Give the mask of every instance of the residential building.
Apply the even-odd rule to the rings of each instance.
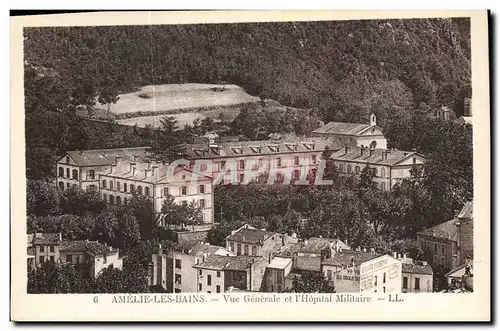
[[[287,257],[291,257],[293,261],[293,269],[301,271],[321,271],[321,265],[322,261],[332,257],[336,251],[349,249],[349,246],[337,239],[322,238],[316,237],[312,237],[302,242],[290,245],[286,249],[279,253],[276,253],[275,256]]]
[[[455,289],[460,288],[464,288],[469,291],[473,291],[473,264],[471,260],[470,262],[462,264],[454,268],[448,272],[445,276],[447,280],[449,288]]]
[[[460,264],[465,264],[472,260],[474,256],[473,251],[474,242],[473,221],[473,201],[467,201],[464,206],[457,216],[457,220],[456,225],[458,229],[457,240],[458,262]]]
[[[99,187],[99,179],[97,173],[104,170],[108,169],[112,164],[116,164],[117,160],[139,161],[143,161],[150,155],[149,151],[149,147],[135,147],[131,148],[104,149],[92,150],[85,150],[69,151],[57,161],[56,167],[57,179],[57,186],[63,190],[72,187],[76,187],[85,190],[92,188],[97,190]]]
[[[205,261],[193,266],[197,271],[197,292],[218,293],[226,292],[229,288],[252,291],[260,291],[266,268],[268,261],[262,257],[254,256],[228,256],[211,255]]]
[[[297,239],[286,235],[258,229],[252,226],[245,224],[245,225],[236,230],[232,231],[230,235],[226,239],[226,248],[237,255],[268,257],[290,242],[297,242]]]
[[[173,293],[197,292],[197,270],[192,266],[205,262],[210,255],[229,256],[234,256],[235,254],[227,250],[223,247],[208,244],[202,242],[190,247],[184,247],[172,250],[173,272]]]
[[[333,142],[344,147],[344,145],[355,147],[368,146],[371,148],[387,149],[387,141],[381,128],[377,126],[375,114],[371,114],[370,119],[368,124],[339,122],[330,122],[323,126],[313,131],[313,137],[325,137],[333,139]]]
[[[263,284],[262,290],[266,292],[283,292],[286,288],[285,279],[290,273],[292,269],[293,262],[292,258],[274,257],[266,268]]]
[[[446,121],[453,120],[455,117],[456,116],[454,111],[448,107],[446,106],[442,106],[436,110],[436,117]]]
[[[122,270],[123,264],[123,260],[120,256],[119,249],[113,248],[97,241],[81,240],[76,241],[62,241],[60,244],[60,263],[65,263],[77,265],[86,264],[90,265],[90,273],[91,277],[96,278],[105,269],[111,266],[114,268]]]
[[[430,265],[425,261],[417,263],[402,263],[402,293],[412,293],[433,292],[433,271]]]
[[[467,202],[459,213],[451,220],[421,231],[417,233],[417,239],[422,249],[429,255],[430,262],[433,267],[440,266],[449,269],[453,268],[460,264],[464,263],[469,259],[473,259],[473,229],[472,202]]]
[[[28,265],[34,268],[38,267],[42,263],[50,261],[50,262],[57,263],[60,256],[59,252],[62,238],[60,233],[36,233],[27,235],[28,247]]]
[[[169,249],[164,249],[159,245],[157,253],[152,254],[152,261],[149,272],[149,285],[157,288],[169,293],[182,293],[197,292],[197,271],[194,266],[205,261],[210,255],[234,256],[234,253],[230,252],[223,247],[208,244],[208,243],[199,242],[191,245],[184,245],[180,244]]]
[[[337,293],[350,292],[360,292],[360,267],[362,263],[377,258],[381,254],[376,254],[372,251],[370,252],[346,250],[340,250],[331,257],[321,262],[321,268],[324,275],[331,283],[334,287]]]
[[[412,176],[412,170],[416,167],[422,167],[426,160],[425,156],[413,151],[412,152],[390,149],[386,149],[370,148],[366,146],[357,147],[345,146],[344,148],[332,153],[331,157],[339,173],[345,175],[354,175],[358,176],[365,167],[371,168],[374,172],[374,176],[373,180],[376,184],[378,188],[384,191],[389,190],[397,183]]]
[[[170,169],[167,165],[151,160],[147,162],[137,162],[123,161],[118,158],[117,161],[104,170],[98,172],[99,178],[99,190],[103,199],[110,204],[125,204],[134,194],[143,196],[149,198],[152,203],[154,213],[158,215],[161,213],[162,204],[168,196],[172,196],[175,203],[182,204],[188,204],[193,202],[202,208],[203,224],[213,224],[213,199],[212,178],[195,173],[191,170],[180,166],[175,169]]]
[[[393,256],[387,255],[383,255],[378,257],[365,261],[360,264],[360,292],[377,293],[402,293],[402,266],[404,263]]]
[[[68,241],[62,240],[61,233],[36,233],[32,234],[28,234],[28,265],[35,268],[46,262],[52,262],[58,264],[88,265],[91,277],[97,277],[102,270],[112,265],[115,268],[122,269],[123,262],[119,254],[119,250],[97,241],[81,240]]]

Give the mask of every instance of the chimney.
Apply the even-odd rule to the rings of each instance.
[[[152,168],[152,174],[154,177],[155,173],[156,175],[158,171],[158,167],[157,165],[153,165]]]
[[[59,242],[60,241],[62,241],[62,233],[58,233]]]
[[[397,253],[395,252],[393,252],[393,257],[396,258],[397,258]]]
[[[113,174],[116,170],[116,164],[111,164],[111,174]]]
[[[367,253],[365,252],[367,252],[367,249],[365,248],[363,248],[363,252]]]
[[[406,263],[406,257],[407,259],[406,254],[403,254],[403,261],[401,262]]]
[[[375,254],[375,249],[373,248],[371,248],[370,251],[371,254]]]
[[[361,149],[360,150],[361,154],[359,155],[363,156],[364,152],[364,145],[361,145]]]
[[[132,171],[132,175],[136,175],[135,174],[136,169],[135,164],[132,168],[131,173]]]
[[[345,155],[346,155],[348,151],[348,147],[346,144],[345,146]]]
[[[422,261],[422,264],[423,266],[427,266],[427,262],[426,261]]]
[[[137,161],[138,157],[138,156],[136,153],[133,157],[133,160],[136,161]]]
[[[370,155],[369,153],[370,157],[373,155],[374,149],[372,148],[371,147],[369,151]]]
[[[354,259],[355,258],[351,257],[351,266],[354,267],[355,266]]]
[[[285,234],[283,234],[281,235],[282,239],[282,246],[286,245],[285,244]]]
[[[122,157],[120,156],[116,156],[115,159],[115,164],[118,164],[116,165],[120,164],[120,163],[122,159]]]
[[[397,259],[401,259],[401,254],[398,253],[397,255]]]
[[[144,170],[145,174],[145,178],[149,177],[149,175],[151,172],[151,170],[150,169],[146,169]]]
[[[268,258],[269,259],[269,263],[271,263],[272,258],[272,254],[270,252]]]
[[[131,162],[130,165],[130,171],[131,173],[134,168],[135,168],[136,164],[135,162]]]
[[[304,245],[307,245],[308,244],[308,240],[305,240],[304,243]]]

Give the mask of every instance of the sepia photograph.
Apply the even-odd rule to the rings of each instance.
[[[28,26],[22,27],[22,101],[17,111],[22,113],[24,150],[22,169],[25,208],[23,226],[23,272],[15,276],[29,297],[63,294],[91,294],[87,301],[115,303],[244,303],[257,305],[290,300],[294,303],[335,305],[403,302],[406,295],[440,294],[446,300],[475,295],[475,258],[489,266],[488,256],[477,257],[474,227],[488,228],[490,219],[475,220],[477,197],[474,172],[489,173],[488,162],[476,170],[475,131],[489,124],[488,100],[477,100],[472,77],[471,14],[458,15],[406,18],[314,19],[243,22],[126,24]],[[485,196],[481,208],[489,210],[489,196]]]

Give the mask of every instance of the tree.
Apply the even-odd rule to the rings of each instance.
[[[321,271],[303,271],[299,274],[295,274],[293,280],[292,284],[292,288],[285,291],[288,291],[298,293],[334,293],[335,291],[334,286],[329,282]]]

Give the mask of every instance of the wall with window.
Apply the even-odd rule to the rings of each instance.
[[[107,255],[96,256],[92,259],[91,260],[92,265],[91,268],[92,268],[94,277],[97,277],[102,270],[109,267],[111,265],[113,265],[113,267],[121,270],[123,266],[123,262],[122,258],[119,257],[119,253],[116,251],[117,252],[106,254]]]
[[[431,264],[432,267],[440,266],[451,269],[459,264],[458,258],[457,247],[457,242],[451,240],[443,239],[435,237],[430,237],[418,234],[417,239],[420,246],[429,258],[427,262]]]
[[[37,266],[41,264],[42,263],[50,261],[51,262],[57,263],[60,258],[60,245],[55,243],[53,244],[47,244],[39,245],[41,244],[36,245],[34,250],[35,254],[35,262]]]
[[[422,274],[402,273],[402,293],[412,293],[433,292],[433,275]]]
[[[79,264],[83,264],[87,262],[89,258],[89,256],[83,251],[77,252],[79,251],[61,251],[60,253],[60,257],[61,263]]]
[[[359,265],[354,267],[346,265],[342,267],[330,265],[322,265],[323,274],[331,283],[335,288],[336,293],[346,293],[359,292],[360,288],[360,270]]]
[[[197,275],[198,269],[193,268],[196,264],[202,261],[203,257],[195,257],[195,256],[183,253],[184,252],[172,251],[172,261],[174,277],[173,278],[173,284],[174,292],[178,293],[191,292],[197,292]]]
[[[248,269],[247,271],[235,270],[225,270],[224,273],[224,282],[225,286],[224,291],[226,290],[230,287],[234,287],[243,290],[250,290],[249,283],[249,276],[250,270]]]
[[[388,255],[384,255],[382,256],[365,262],[360,265],[360,292],[379,293],[401,293],[402,285],[402,262]]]
[[[203,268],[196,268],[197,272],[198,272],[197,277],[197,292],[208,293],[223,293],[228,286],[225,288],[225,271],[221,270],[215,270]]]

